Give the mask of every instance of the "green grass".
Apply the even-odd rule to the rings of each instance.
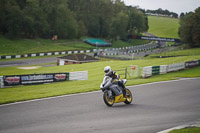
[[[0,36],[0,55],[12,55],[32,53],[46,52],[53,51],[73,50],[78,50],[80,49],[82,50],[91,49],[95,47],[86,44],[79,40],[63,40],[53,41],[49,39],[33,39],[35,40],[29,39],[17,39],[11,40],[4,37]]]
[[[54,73],[61,72],[84,71],[88,71],[88,80],[82,81],[70,81],[54,83],[49,84],[33,85],[19,86],[7,88],[0,89],[0,104],[13,102],[33,99],[60,95],[77,93],[84,92],[99,90],[100,83],[101,83],[104,75],[103,68],[109,64],[114,70],[123,69],[130,65],[138,65],[142,67],[146,66],[170,64],[180,62],[193,60],[200,59],[200,56],[185,56],[183,57],[170,58],[160,59],[153,59],[126,61],[122,61],[110,60],[92,63],[81,64],[77,64],[64,66],[42,67],[38,69],[32,70],[22,70],[15,67],[8,67],[0,68],[0,75],[11,75],[41,73]],[[146,79],[132,79],[128,78],[129,80],[127,85],[134,85],[153,82],[160,81],[168,80],[177,79],[181,77],[200,77],[200,67],[196,67],[196,68],[185,70],[178,72],[170,73],[163,75],[154,76],[150,78]]]
[[[162,17],[152,16],[148,16],[149,28],[148,32],[153,34],[159,37],[177,38],[179,38],[178,33],[179,24],[179,20],[174,18]]]
[[[157,56],[155,57],[159,56],[157,57],[164,56],[180,56],[195,55],[200,55],[200,48],[193,48],[191,49],[179,50],[168,52],[164,52],[160,54],[154,54],[150,55],[150,57],[154,57]]]
[[[0,55],[21,55],[29,53],[34,53],[47,52],[58,51],[77,50],[82,50],[95,49],[96,47],[90,45],[85,43],[81,40],[61,40],[53,41],[49,39],[17,39],[11,40],[4,37],[0,36]],[[118,40],[118,41],[113,42],[112,48],[120,47],[124,47],[138,45],[147,43],[150,41],[142,40],[134,40],[130,42],[126,42]]]
[[[200,127],[188,127],[190,128],[179,129],[168,132],[170,133],[200,133]]]

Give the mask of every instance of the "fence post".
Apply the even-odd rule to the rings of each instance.
[[[127,79],[127,66],[125,69],[125,79]]]

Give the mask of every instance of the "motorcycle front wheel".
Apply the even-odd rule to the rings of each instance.
[[[114,98],[110,98],[107,91],[105,92],[104,93],[103,98],[106,105],[110,107],[114,104]]]
[[[126,101],[123,103],[128,104],[130,104],[131,103],[133,98],[132,95],[131,91],[128,89],[126,89]]]

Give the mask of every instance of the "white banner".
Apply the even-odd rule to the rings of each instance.
[[[167,70],[167,72],[177,71],[185,68],[185,62],[181,63],[177,63],[168,65]]]
[[[143,75],[142,73],[143,78],[149,77],[152,76],[152,66],[147,66],[149,67],[144,67],[143,70]]]
[[[70,72],[69,75],[69,80],[88,80],[88,71],[81,71],[77,72]]]
[[[3,76],[0,76],[0,88],[3,88],[4,86]]]
[[[164,74],[168,72],[167,71],[168,65],[160,65],[160,74]]]

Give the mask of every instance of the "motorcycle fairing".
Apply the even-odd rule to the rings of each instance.
[[[115,97],[115,103],[123,102],[126,101],[126,98],[123,97],[123,94],[120,95]]]
[[[115,84],[111,85],[113,86],[110,86],[111,91],[116,95],[114,96],[118,96],[122,94],[123,92],[122,93],[122,88],[119,86]]]

